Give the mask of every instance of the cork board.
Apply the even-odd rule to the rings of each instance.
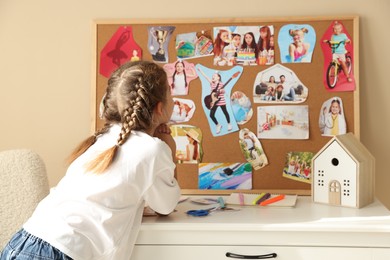
[[[260,139],[262,147],[267,155],[269,163],[266,167],[253,171],[251,192],[258,192],[263,191],[305,195],[310,195],[311,189],[311,184],[296,181],[283,177],[281,173],[286,161],[286,154],[291,151],[311,152],[316,153],[329,141],[331,137],[322,136],[318,129],[319,112],[324,102],[335,96],[342,98],[348,132],[354,133],[360,139],[359,120],[359,55],[358,16],[338,16],[336,17],[308,17],[228,19],[162,20],[128,20],[96,21],[93,27],[94,31],[93,40],[94,48],[91,104],[92,128],[93,132],[103,126],[103,122],[99,117],[99,106],[105,90],[108,78],[99,73],[100,55],[103,48],[120,26],[131,26],[134,39],[142,50],[142,60],[152,60],[152,55],[147,51],[148,37],[147,31],[149,26],[175,26],[168,49],[170,64],[177,60],[175,49],[175,37],[179,34],[208,30],[212,31],[214,27],[231,26],[249,26],[272,25],[276,36],[283,26],[287,24],[308,24],[314,28],[316,33],[316,42],[312,57],[311,63],[283,63],[282,65],[293,71],[309,90],[309,95],[305,102],[298,105],[307,105],[309,109],[309,138],[305,140],[273,139]],[[355,85],[355,91],[331,92],[326,90],[323,82],[324,56],[321,50],[320,41],[325,32],[335,20],[340,21],[349,34],[354,47],[354,59],[353,66]],[[246,162],[239,145],[238,131],[216,137],[212,135],[207,118],[201,108],[202,99],[201,94],[201,81],[197,79],[191,82],[191,89],[185,98],[193,100],[199,108],[187,124],[199,127],[202,131],[203,139],[202,143],[203,153],[202,162],[216,163],[221,162]],[[234,87],[234,91],[239,90],[251,99],[254,114],[251,120],[239,127],[248,129],[256,134],[257,129],[257,107],[268,105],[254,103],[252,98],[255,79],[258,73],[270,67],[266,64],[256,66],[244,66],[244,71]],[[232,192],[232,190],[198,190],[198,164],[177,164],[177,178],[184,194],[224,194]],[[186,61],[218,70],[227,70],[232,67],[217,67],[213,65],[213,56],[190,59]],[[281,64],[279,45],[275,44],[275,64]]]

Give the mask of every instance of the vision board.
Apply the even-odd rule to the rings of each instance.
[[[175,105],[171,120],[171,130],[177,145],[177,178],[184,194],[224,194],[238,191],[251,193],[262,191],[293,194],[309,195],[311,188],[311,170],[310,159],[317,152],[335,135],[351,132],[359,138],[359,54],[358,16],[339,16],[335,17],[312,17],[170,20],[129,20],[97,21],[94,25],[94,50],[92,96],[92,131],[101,128],[104,123],[99,117],[99,108],[111,72],[123,63],[133,60],[155,61],[166,70]]]

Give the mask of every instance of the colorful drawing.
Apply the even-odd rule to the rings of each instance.
[[[308,96],[308,88],[302,83],[294,72],[281,64],[277,64],[269,68],[258,73],[255,80],[253,92],[254,103],[300,103],[305,102]]]
[[[238,126],[234,117],[230,102],[230,94],[233,87],[242,73],[244,67],[236,66],[226,71],[215,71],[197,63],[196,68],[202,84],[202,105],[209,123],[210,128],[213,135],[216,136],[224,135],[238,130]]]
[[[258,126],[258,130],[257,137],[260,139],[309,139],[309,128],[308,105],[298,106],[290,105],[292,106],[262,106],[258,107],[258,120],[257,122]]]
[[[307,24],[289,24],[281,27],[278,37],[278,44],[280,49],[281,63],[311,63],[312,59],[312,56],[316,42],[316,33],[313,27]]]
[[[172,136],[176,144],[176,158],[178,161],[178,163],[198,163],[202,161],[203,152],[201,143],[203,138],[201,130],[199,128],[189,125],[174,125],[170,127]]]
[[[195,103],[192,100],[188,99],[173,98],[174,105],[172,114],[170,120],[171,123],[176,124],[185,122],[189,121],[192,117],[196,109]]]
[[[120,26],[111,38],[106,44],[103,48],[100,54],[100,62],[99,73],[104,76],[108,78],[110,77],[111,73],[123,64],[128,61],[133,61],[136,57],[139,61],[142,56],[142,50],[139,46],[135,41],[133,37],[132,30],[132,26]]]
[[[311,184],[311,162],[314,155],[314,153],[310,152],[291,152],[287,153],[285,166],[283,170],[283,176],[290,179],[307,183]]]
[[[148,28],[148,37],[149,35],[148,43],[149,51],[152,55],[153,60],[157,62],[161,62],[165,63],[168,62],[168,45],[172,34],[176,27],[172,26],[151,26],[149,27]]]
[[[246,128],[243,129],[239,131],[239,142],[241,150],[245,158],[253,167],[256,170],[260,169],[265,166],[268,165],[268,160],[260,142],[254,133],[253,133]]]
[[[249,121],[252,117],[253,113],[252,105],[250,100],[243,92],[239,91],[234,91],[231,97],[231,104],[233,112],[236,122],[240,125],[244,124]]]
[[[188,93],[189,85],[190,81],[197,78],[198,76],[195,70],[195,65],[182,60],[177,60],[176,62],[164,65],[163,67],[167,74],[171,92],[171,95],[175,96],[176,95],[187,95]]]
[[[212,55],[213,51],[213,43],[210,36],[208,31],[202,31],[198,33],[197,32],[193,32],[182,34],[178,34],[176,37],[176,53],[178,59],[186,59],[195,58],[199,57]]]
[[[270,65],[274,63],[274,31],[273,26],[226,26],[224,27],[214,27],[214,65],[219,66],[248,65]]]
[[[344,113],[342,99],[338,97],[334,97],[324,102],[322,106],[319,117],[319,126],[321,134],[325,136],[333,136],[347,133],[347,127],[345,118]]]
[[[324,72],[323,80],[325,87],[328,91],[351,91],[355,90],[355,84],[353,67],[354,51],[351,38],[342,23],[338,21],[334,21],[325,33],[321,39],[321,46],[324,56]]]
[[[225,190],[230,189],[252,189],[252,166],[248,163],[199,163],[198,189],[202,189]]]

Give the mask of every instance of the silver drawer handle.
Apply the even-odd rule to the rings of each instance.
[[[226,255],[226,257],[232,258],[245,259],[263,259],[276,258],[278,254],[274,253],[262,255],[243,255],[227,252]]]

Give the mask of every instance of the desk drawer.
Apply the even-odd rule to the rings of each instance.
[[[290,247],[256,246],[183,246],[179,245],[175,246],[160,246],[136,245],[133,254],[132,260],[158,259],[161,260],[197,260],[201,259],[210,260],[232,260],[236,259],[225,256],[227,252],[244,255],[260,255],[273,253],[277,254],[276,260],[330,260],[346,259],[361,260],[389,260],[387,259],[373,258],[373,250],[377,250],[370,248],[358,248],[336,247]]]

